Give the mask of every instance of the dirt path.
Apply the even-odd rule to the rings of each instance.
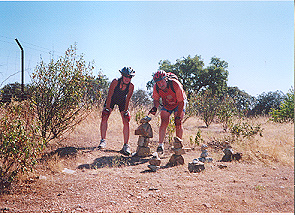
[[[114,149],[108,148],[102,151],[92,150],[95,148],[85,148],[75,151],[77,155],[64,159],[59,158],[55,161],[51,159],[38,166],[34,174],[27,180],[15,187],[11,194],[6,194],[0,197],[0,212],[26,213],[33,212],[39,213],[48,212],[102,212],[125,213],[129,212],[142,213],[289,213],[294,213],[294,168],[289,166],[267,166],[260,164],[251,164],[243,161],[239,162],[224,163],[228,167],[221,170],[218,166],[220,162],[205,163],[205,170],[200,173],[189,173],[187,163],[200,156],[200,151],[189,151],[184,155],[185,164],[181,166],[160,169],[156,172],[147,171],[148,159],[141,159],[135,160],[121,155],[114,150],[119,150],[119,146]],[[172,153],[168,151],[162,158],[162,167],[167,163]]]

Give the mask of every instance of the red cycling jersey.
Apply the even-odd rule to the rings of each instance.
[[[167,110],[172,110],[176,108],[178,106],[179,102],[185,101],[186,99],[186,95],[180,82],[176,80],[169,80],[172,81],[173,87],[175,92],[167,85],[166,89],[164,90],[159,89],[157,93],[156,84],[154,85],[153,92],[153,96],[152,96],[154,100],[158,100],[162,97],[163,105]]]

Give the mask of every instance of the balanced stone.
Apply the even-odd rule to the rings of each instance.
[[[200,156],[201,157],[206,158],[208,155],[208,153],[206,149],[204,150],[202,150],[202,152]]]
[[[151,121],[152,118],[148,116],[146,116],[140,120],[141,125],[142,124],[147,123],[150,121]]]
[[[184,163],[184,159],[182,155],[179,155],[173,154],[169,160],[169,163],[168,161],[167,166],[174,166],[183,165]]]
[[[136,152],[136,154],[135,155],[139,157],[145,157],[150,156],[151,152],[150,153],[150,148],[148,147],[138,146]]]
[[[159,157],[157,152],[155,152],[154,151],[153,156],[149,161],[150,166],[149,164],[148,166],[151,170],[155,172],[156,171],[160,168],[161,161]]]
[[[208,148],[208,146],[206,144],[202,144],[201,149],[202,150],[204,150]]]
[[[161,160],[159,159],[153,159],[153,158],[149,160],[149,164],[152,165],[156,166],[160,166],[161,162]]]
[[[194,172],[194,173],[203,171],[205,168],[204,163],[199,161],[200,160],[194,159],[193,162],[188,163],[188,168],[189,172]]]
[[[178,137],[174,137],[174,141],[173,145],[175,149],[182,148],[183,146],[182,141],[183,143],[182,139],[181,139]]]
[[[155,172],[161,167],[153,165],[152,165],[148,165],[149,168],[154,172]]]
[[[150,141],[151,140],[147,137],[141,136],[139,136],[138,141],[138,146],[147,147],[148,147],[148,145]]]
[[[181,148],[173,148],[172,151],[173,151],[175,155],[180,155],[185,154],[185,150]]]
[[[153,132],[150,124],[148,123],[143,123],[145,124],[141,124],[135,131],[135,135],[138,135],[150,138],[154,137],[153,136]]]
[[[232,160],[233,152],[232,148],[229,147],[223,150],[223,151],[225,155],[223,156],[221,161],[226,162],[231,162]]]

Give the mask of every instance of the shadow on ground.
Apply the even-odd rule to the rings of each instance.
[[[78,165],[78,169],[96,169],[100,168],[109,167],[113,168],[116,167],[129,166],[133,166],[141,164],[147,163],[149,159],[145,159],[137,157],[127,157],[119,155],[115,155],[117,156],[105,156],[95,159],[93,163],[91,164],[83,164],[79,166]]]
[[[96,147],[61,147],[63,148],[59,148],[51,152],[43,154],[42,159],[42,160],[46,160],[46,159],[51,157],[55,155],[56,155],[62,158],[69,157],[73,156],[72,157],[77,155],[78,151],[82,151],[86,153],[92,151],[96,150],[98,148]]]

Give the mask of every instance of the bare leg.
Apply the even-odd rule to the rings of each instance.
[[[170,115],[170,113],[166,111],[162,110],[161,113],[161,124],[159,130],[159,144],[162,144],[164,140],[166,134],[166,130],[169,123]]]
[[[183,133],[183,126],[181,122],[181,125],[177,126],[175,126],[176,130],[176,136],[180,138],[181,139],[182,139]],[[181,117],[180,115],[181,121],[182,121],[184,117],[184,111],[182,111]]]
[[[124,144],[129,142],[129,132],[130,134],[129,122],[124,116],[124,112],[121,112],[121,114],[123,125],[123,130]]]
[[[101,139],[106,139],[106,135],[108,124],[108,119],[110,115],[111,114],[107,115],[102,116],[101,125],[100,124]],[[111,113],[111,109],[110,112]]]

